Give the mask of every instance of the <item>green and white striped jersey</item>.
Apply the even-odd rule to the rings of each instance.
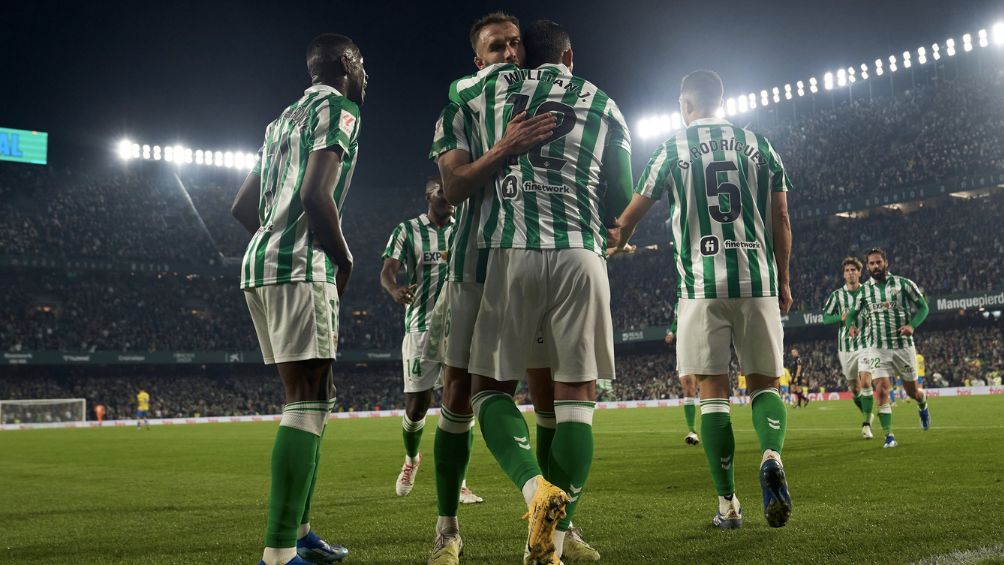
[[[832,292],[827,299],[823,308],[823,314],[841,316],[851,311],[862,291],[863,285],[854,290],[849,290],[846,285]],[[845,352],[857,351],[864,348],[863,342],[863,336],[860,332],[857,337],[851,337],[846,324],[840,323],[838,333],[838,351]],[[860,319],[858,325],[861,329]]]
[[[426,213],[418,217],[399,224],[392,233],[382,257],[395,259],[401,262],[409,274],[409,284],[417,285],[414,293],[415,299],[407,308],[405,316],[405,328],[407,332],[425,332],[428,327],[428,322],[439,295],[447,279],[449,250],[453,241],[455,223],[452,217],[445,226],[437,228],[430,220]]]
[[[306,90],[303,97],[285,109],[281,115],[267,126],[265,140],[259,153],[260,158],[252,173],[260,177],[259,215],[260,227],[249,243],[242,262],[241,289],[294,282],[325,281],[334,284],[336,268],[315,241],[303,209],[300,193],[309,154],[314,151],[335,147],[341,150],[342,155],[339,173],[331,189],[337,208],[341,209],[348,191],[357,156],[360,121],[359,107],[332,87],[323,84],[312,86]]]
[[[449,252],[448,280],[454,282],[483,282],[487,264],[487,251],[479,249],[477,243],[477,232],[480,221],[481,207],[485,193],[485,189],[479,189],[457,207],[454,216],[458,221],[454,231],[453,242]],[[436,160],[441,155],[451,150],[458,149],[470,153],[472,162],[484,154],[480,140],[476,135],[474,119],[465,107],[451,103],[444,108],[436,122],[433,144],[429,154],[429,159]]]
[[[720,119],[703,119],[696,121],[670,138],[656,149],[635,188],[635,193],[657,200],[667,194],[678,276],[678,295],[688,299],[715,298],[776,297],[778,290],[773,247],[771,193],[791,190],[791,184],[778,155],[764,137]]]
[[[607,214],[603,204],[605,185],[601,166],[605,149],[616,147],[630,153],[630,136],[622,115],[614,101],[594,85],[572,74],[563,64],[546,64],[534,69],[521,69],[511,63],[487,66],[475,75],[455,81],[450,90],[451,101],[465,106],[476,120],[477,132],[487,151],[501,139],[512,116],[525,111],[529,117],[545,111],[557,115],[557,124],[551,137],[538,148],[514,159],[494,177],[494,197],[484,199],[479,232],[479,248],[561,249],[581,248],[605,255]]]
[[[919,308],[924,296],[920,288],[912,281],[906,278],[887,274],[885,283],[879,283],[873,278],[864,283],[854,307],[860,320],[863,318],[865,328],[863,342],[866,347],[889,349],[901,349],[914,346],[913,336],[903,336],[899,334],[899,328],[909,323]]]

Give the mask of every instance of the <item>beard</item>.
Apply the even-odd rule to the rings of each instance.
[[[886,276],[887,270],[885,269],[872,269],[870,273],[872,277],[878,280],[884,280]]]

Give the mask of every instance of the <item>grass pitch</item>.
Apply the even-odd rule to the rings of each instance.
[[[858,439],[858,417],[851,402],[818,402],[790,413],[784,460],[795,507],[791,522],[783,529],[769,529],[762,515],[757,475],[759,456],[748,407],[732,407],[737,439],[736,480],[746,525],[739,531],[718,531],[708,525],[717,505],[702,449],[685,446],[683,414],[680,408],[597,411],[595,420],[596,457],[576,522],[608,563],[817,562],[838,563],[904,563],[953,554],[997,561],[1004,553],[1004,481],[1004,397],[932,399],[933,428],[921,433],[914,404],[900,403],[894,412],[899,449],[882,450],[879,429],[871,442]],[[146,564],[257,563],[266,515],[270,451],[276,423],[156,427],[150,432],[126,428],[0,432],[0,563],[142,563]],[[321,534],[350,548],[348,563],[385,564],[424,563],[432,544],[436,514],[432,452],[435,419],[430,417],[422,448],[427,457],[410,497],[396,498],[393,485],[403,457],[399,419],[334,420],[325,438],[312,522]],[[525,534],[522,500],[477,435],[468,482],[486,503],[460,508],[467,563],[519,563]]]

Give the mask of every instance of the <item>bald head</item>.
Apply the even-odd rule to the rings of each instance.
[[[722,79],[716,72],[709,70],[697,70],[685,76],[681,85],[680,101],[683,114],[710,116],[721,106],[724,90]],[[690,109],[686,108],[689,103]]]
[[[345,74],[345,70],[342,64],[342,56],[358,57],[359,52],[358,48],[352,40],[344,35],[332,33],[324,33],[313,38],[307,46],[306,55],[307,68],[313,82],[324,82],[329,79]]]

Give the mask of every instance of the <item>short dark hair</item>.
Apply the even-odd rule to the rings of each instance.
[[[333,33],[323,33],[313,38],[307,45],[306,56],[308,71],[312,77],[322,76],[334,71],[341,71],[341,55],[359,50],[353,40],[344,35]]]
[[[841,265],[842,270],[848,265],[852,265],[860,271],[863,269],[863,263],[857,257],[849,256],[845,257]]]
[[[881,248],[876,247],[869,250],[866,254],[866,258],[872,255],[877,254],[881,256],[884,261],[887,261],[887,256],[885,251]]]
[[[497,11],[488,14],[480,18],[474,22],[470,30],[469,37],[472,48],[477,55],[477,42],[480,31],[485,27],[489,25],[501,23],[510,23],[519,28],[520,24],[518,18],[501,11]]]
[[[535,68],[543,64],[559,62],[562,54],[571,47],[570,37],[566,30],[559,24],[551,20],[541,19],[533,22],[523,29],[523,43],[526,51],[525,62],[525,68]]]
[[[699,69],[692,72],[685,76],[681,83],[681,95],[691,94],[694,102],[700,105],[702,110],[711,110],[719,104],[724,94],[724,87],[722,79],[714,70]]]

